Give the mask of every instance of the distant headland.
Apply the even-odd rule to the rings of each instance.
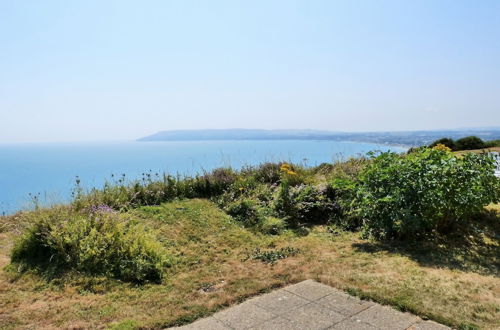
[[[322,130],[302,129],[273,130],[257,129],[210,129],[188,130],[169,130],[163,131],[138,139],[138,141],[196,141],[219,140],[333,140],[342,141],[365,142],[381,144],[392,144],[410,146],[419,146],[428,144],[437,139],[444,137],[448,137],[456,139],[472,135],[488,140],[500,139],[500,127],[494,127],[490,128],[469,128],[441,130],[403,131],[381,132],[339,132]]]

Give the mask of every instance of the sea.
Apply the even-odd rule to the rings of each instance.
[[[364,155],[370,151],[386,151],[403,152],[407,149],[403,147],[368,143],[319,140],[254,140],[250,141],[198,141],[138,142],[134,141],[118,142],[10,144],[0,144],[0,215],[8,215],[20,210],[29,210],[35,206],[34,197],[44,206],[69,202],[77,177],[85,189],[100,187],[114,176],[124,175],[129,180],[140,178],[143,172],[166,173],[174,175],[193,175],[219,167],[231,167],[237,169],[262,163],[284,161],[309,166],[314,166],[326,162],[330,163]]]

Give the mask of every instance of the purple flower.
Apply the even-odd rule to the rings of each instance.
[[[90,211],[89,213],[93,214],[104,213],[115,213],[115,210],[110,207],[110,206],[103,204],[99,205],[95,205],[91,206]]]

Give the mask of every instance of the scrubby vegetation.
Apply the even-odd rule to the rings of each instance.
[[[434,234],[446,234],[482,211],[483,207],[500,199],[499,180],[494,177],[494,162],[488,155],[468,154],[459,158],[441,143],[434,147],[420,149],[406,155],[389,152],[377,154],[371,153],[368,158],[333,164],[323,164],[314,168],[306,168],[285,163],[274,164],[268,163],[238,171],[224,167],[194,178],[185,178],[145,174],[142,181],[127,183],[121,178],[113,184],[106,184],[102,190],[95,189],[86,194],[77,187],[73,207],[78,210],[106,204],[119,212],[145,205],[155,205],[178,198],[210,198],[225,211],[247,228],[271,234],[278,234],[286,228],[297,228],[314,224],[328,224],[351,230],[362,229],[365,236],[381,239],[392,239],[419,240]]]
[[[67,271],[74,271],[87,273],[93,275],[104,275],[128,281],[141,282],[149,281],[156,282],[161,281],[164,267],[168,265],[169,256],[161,244],[157,242],[153,234],[142,225],[136,221],[125,219],[107,207],[97,206],[85,212],[77,212],[70,208],[58,208],[37,212],[32,223],[24,235],[17,240],[12,251],[12,262],[19,264],[18,270],[30,268],[36,268],[43,274],[52,277]]]
[[[422,239],[429,235],[437,234],[448,234],[459,226],[464,225],[475,215],[479,214],[485,206],[500,199],[500,189],[499,180],[494,177],[494,164],[492,159],[486,156],[469,153],[460,158],[438,147],[403,156],[392,153],[384,153],[374,159],[353,183],[356,195],[352,202],[355,214],[363,221],[362,228],[365,235],[381,239],[394,238],[409,240]]]
[[[470,295],[475,289],[484,292],[498,283],[496,278],[485,278],[500,271],[498,217],[496,210],[486,210],[485,206],[500,202],[500,180],[493,175],[493,160],[486,154],[455,155],[443,143],[431,148],[422,148],[405,155],[388,152],[310,168],[284,163],[268,163],[239,170],[224,168],[193,177],[182,177],[145,173],[139,181],[128,181],[123,176],[115,178],[101,189],[84,190],[77,180],[72,205],[35,210],[0,219],[4,242],[14,238],[10,259],[0,290],[2,296],[19,281],[30,284],[29,279],[39,278],[48,283],[47,293],[54,284],[78,288],[78,292],[101,292],[106,298],[101,302],[118,306],[139,299],[155,301],[153,309],[172,309],[158,314],[162,318],[137,323],[147,327],[161,327],[188,321],[267,288],[307,277],[314,277],[352,292],[457,326],[474,324],[491,325],[498,314],[498,301]],[[450,283],[437,284],[428,266],[464,271],[463,284],[444,295]],[[115,322],[122,311],[109,312],[114,318],[88,317],[103,323]],[[469,310],[451,310],[446,302],[458,300]],[[472,274],[473,281],[484,281],[484,287],[471,289],[466,274]],[[202,295],[227,285],[214,299]],[[408,283],[387,275],[395,269]],[[9,308],[11,316],[16,315],[7,298],[1,308]],[[421,282],[428,283],[427,292],[416,291]],[[439,270],[441,276],[454,277],[448,270]],[[477,313],[474,306],[478,303],[483,312]],[[121,298],[125,291],[134,297]],[[416,287],[409,293],[408,282]],[[459,237],[468,239],[454,244]],[[430,298],[433,310],[427,307]],[[382,258],[387,265],[378,264]],[[20,298],[9,296],[13,302]]]
[[[500,140],[496,140],[484,141],[480,138],[475,136],[469,136],[455,140],[448,138],[442,138],[435,141],[428,146],[432,148],[440,144],[441,144],[449,148],[453,151],[472,150],[489,148],[496,147],[500,147]]]

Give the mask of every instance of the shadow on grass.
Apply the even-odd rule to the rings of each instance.
[[[421,265],[427,267],[446,268],[487,275],[500,276],[500,214],[494,211],[486,211],[467,226],[458,229],[447,237],[436,237],[431,240],[414,242],[395,241],[385,242],[376,242],[372,241],[352,244],[358,252],[375,253],[384,251],[407,256]]]

